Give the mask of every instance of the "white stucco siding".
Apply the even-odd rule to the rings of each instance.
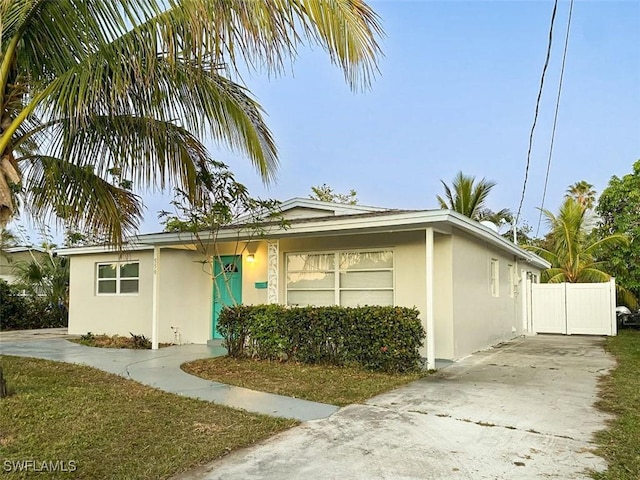
[[[452,239],[451,235],[436,234],[434,236],[434,322],[436,343],[435,348],[435,357],[441,359],[454,359],[453,299],[453,290],[454,286],[452,264]]]
[[[513,265],[517,273],[517,263],[514,256],[503,252],[487,243],[478,241],[459,231],[452,237],[453,245],[453,303],[454,359],[460,358],[473,352],[515,337],[522,334],[521,303],[518,290],[510,297],[508,265]],[[499,268],[499,285],[498,296],[493,295],[491,289],[491,259],[497,260]]]
[[[200,253],[186,250],[160,249],[159,313],[158,330],[158,338],[160,343],[172,343],[177,340],[183,343],[206,343],[211,337],[211,309],[212,283],[207,266],[202,264],[203,257]],[[175,338],[175,331],[170,327],[178,327],[179,338]]]
[[[142,334],[150,338],[151,334],[153,255],[151,251],[127,252],[120,257],[115,253],[70,256],[69,333],[78,335],[87,333],[102,334],[129,336],[130,332],[136,334]],[[134,295],[97,295],[96,288],[97,263],[115,262],[119,261],[139,261],[139,293]]]

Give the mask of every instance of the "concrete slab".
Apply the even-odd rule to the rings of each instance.
[[[246,410],[251,412],[296,419],[302,421],[324,418],[336,412],[338,407],[330,405],[261,392],[210,381],[187,374],[179,368],[182,363],[198,359],[222,355],[226,352],[221,346],[191,345],[173,346],[155,350],[106,349],[88,347],[74,343],[62,338],[51,338],[44,340],[35,340],[29,333],[4,332],[0,334],[0,354],[31,357],[86,365],[128,378],[164,391]]]
[[[257,480],[304,479],[532,479],[536,478],[589,479],[588,470],[603,470],[606,466],[603,459],[593,454],[592,434],[603,427],[608,417],[593,407],[597,395],[596,384],[598,377],[614,366],[614,361],[602,350],[602,339],[595,337],[536,336],[518,339],[493,349],[477,353],[427,378],[372,399],[364,405],[349,405],[327,419],[307,422],[251,448],[236,452],[220,460],[176,478],[181,479]]]

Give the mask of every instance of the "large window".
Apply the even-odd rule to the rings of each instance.
[[[286,284],[288,305],[339,305],[343,306],[382,305],[389,306],[394,304],[393,273],[393,251],[346,251],[345,252],[317,253],[299,253],[287,255],[287,273]]]
[[[97,264],[97,295],[128,295],[137,294],[139,290],[139,262],[115,262],[113,263],[101,263]]]

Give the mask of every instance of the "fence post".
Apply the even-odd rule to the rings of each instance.
[[[610,280],[610,302],[611,306],[610,310],[611,320],[611,329],[610,336],[617,336],[617,329],[616,306],[616,297],[615,278],[612,277]]]

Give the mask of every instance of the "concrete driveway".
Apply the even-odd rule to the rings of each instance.
[[[597,379],[615,365],[602,348],[602,339],[591,337],[537,336],[518,339],[493,349],[477,353],[428,378],[372,399],[364,405],[353,405],[342,409],[327,419],[308,422],[253,447],[234,453],[199,470],[177,477],[183,479],[268,480],[295,479],[527,479],[544,478],[575,479],[588,478],[587,469],[604,470],[606,463],[592,453],[592,433],[605,427],[606,416],[594,409]]]

